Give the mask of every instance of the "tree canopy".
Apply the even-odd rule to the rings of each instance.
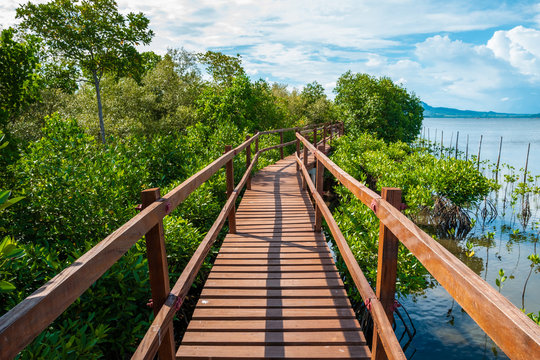
[[[130,69],[136,64],[145,64],[142,58],[135,48],[136,45],[149,43],[153,35],[152,31],[148,30],[149,20],[141,13],[130,13],[125,16],[119,13],[116,1],[112,0],[85,0],[81,1],[61,0],[54,0],[45,4],[34,4],[30,2],[17,8],[17,18],[23,18],[20,26],[43,38],[52,53],[72,61],[80,68],[87,79],[93,82],[96,90],[102,141],[105,142],[105,131],[101,106],[100,85],[101,78],[105,72],[125,74],[126,69]]]
[[[41,85],[40,77],[38,73],[39,69],[39,64],[36,47],[36,41],[30,37],[27,41],[23,41],[19,42],[14,39],[15,29],[9,28],[2,31],[0,37],[0,128],[5,130],[6,125],[15,118],[25,106],[39,99],[39,92]]]
[[[413,141],[420,132],[423,118],[423,110],[420,100],[414,93],[410,93],[403,87],[396,84],[388,77],[377,78],[366,74],[354,74],[348,71],[339,78],[335,90],[336,96],[335,101],[347,126],[350,131],[367,131],[375,134],[386,141],[390,142],[400,140],[407,142]]]

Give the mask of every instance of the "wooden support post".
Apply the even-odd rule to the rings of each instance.
[[[316,158],[316,191],[322,196],[323,192],[324,170],[324,166],[321,161]],[[320,232],[322,225],[322,213],[319,206],[316,203],[315,220],[315,224],[314,228],[315,232]],[[324,150],[324,146],[320,144],[318,150],[322,152]]]
[[[323,125],[323,152],[326,152],[326,138],[327,134],[326,125],[327,124]]]
[[[303,151],[303,163],[307,170],[308,160],[308,149],[304,144]],[[302,179],[302,189],[306,189],[307,183],[306,184],[306,180],[303,176]]]
[[[251,144],[248,144],[246,148],[246,169],[248,169],[251,163]],[[246,188],[247,190],[251,190],[251,172],[248,176],[246,183]],[[246,140],[250,140],[250,136],[248,135],[246,135]]]
[[[233,159],[232,159],[226,163],[226,177],[227,195],[227,199],[232,195],[234,188],[234,174]],[[235,206],[233,206],[228,216],[229,226],[229,233],[234,234],[236,233],[236,223],[235,210]],[[225,145],[225,154],[232,149],[232,145]]]
[[[284,154],[283,147],[280,147],[280,158],[282,159],[284,158]],[[280,131],[280,144],[283,145],[283,133],[284,132]]]
[[[145,234],[147,253],[147,257],[154,315],[156,316],[170,293],[170,286],[164,234],[163,222],[162,220]],[[161,344],[158,351],[160,359],[175,359],[175,348],[173,324],[172,323],[164,330]],[[154,188],[141,191],[142,209],[146,208],[161,197],[159,188]]]
[[[258,153],[259,151],[259,136],[258,136],[255,141],[255,153]],[[255,132],[258,133],[258,132],[259,131]]]
[[[397,266],[398,248],[399,242],[398,238],[381,222],[380,225],[378,255],[377,281],[376,284],[376,294],[382,305],[391,324],[393,324],[393,317],[395,297]],[[397,188],[389,188],[383,187],[381,193],[382,198],[387,201],[393,206],[400,209],[401,203],[401,190]],[[378,335],[377,331],[373,332],[372,359],[378,360],[387,359],[381,340]]]
[[[297,136],[296,139],[296,154],[300,159],[300,141]],[[296,171],[298,172],[300,169],[300,167],[297,161],[296,166]],[[298,129],[295,130],[295,135],[298,134]]]
[[[343,136],[344,134],[344,124],[345,123],[341,122],[340,127],[340,136]]]
[[[313,133],[313,146],[317,147],[317,127],[315,127]]]

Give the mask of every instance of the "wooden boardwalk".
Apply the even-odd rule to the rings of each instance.
[[[263,359],[267,358],[322,359],[367,359],[371,356],[323,235],[313,231],[314,211],[307,192],[301,188],[301,179],[296,170],[296,164],[293,155],[263,169],[253,178],[251,190],[247,190],[236,213],[237,233],[227,235],[203,290],[192,319],[176,355],[180,359]]]

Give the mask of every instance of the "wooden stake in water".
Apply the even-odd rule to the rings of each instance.
[[[456,139],[455,152],[455,159],[457,159],[458,155],[458,147],[459,135],[459,131],[457,131]]]
[[[479,164],[480,160],[481,148],[483,136],[482,134],[480,138],[479,147],[477,161],[477,170],[479,170]]]
[[[467,133],[466,148],[466,161],[468,161],[468,152],[469,140],[469,136]]]
[[[528,168],[528,164],[530,148],[530,144],[529,142],[527,152],[525,168],[524,175],[523,183],[525,184],[526,182],[527,172]]]
[[[442,129],[441,131],[441,157],[443,156],[444,140],[443,142],[444,138],[444,133]]]
[[[451,150],[451,147],[453,143],[453,133],[452,131],[450,140],[449,144],[448,155],[449,157],[451,153],[452,148]]]
[[[498,176],[500,161],[502,147],[503,137],[501,136],[499,149],[497,162],[496,167],[496,183],[498,183]]]

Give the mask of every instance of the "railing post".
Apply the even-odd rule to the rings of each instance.
[[[165,244],[163,223],[161,219],[158,223],[145,234],[145,238],[147,251],[147,257],[154,315],[156,316],[170,293],[170,289],[168,268]],[[175,348],[173,324],[171,323],[163,332],[162,341],[158,351],[160,359],[175,359]],[[159,188],[151,188],[153,189],[142,190],[141,195],[142,207],[143,209],[150,205],[161,197]]]
[[[283,147],[280,147],[280,158],[282,159],[284,158],[284,154]],[[283,145],[283,131],[280,131],[280,144]]]
[[[376,290],[376,294],[384,308],[390,324],[393,324],[393,315],[395,307],[395,297],[398,250],[399,240],[381,221],[380,225],[378,255],[378,260]],[[381,193],[382,198],[388,202],[393,206],[399,209],[401,204],[401,189],[383,187]],[[372,359],[382,360],[387,358],[381,341],[376,331],[374,331],[373,336],[372,355]]]
[[[308,150],[307,145],[306,147],[304,143],[303,152],[303,163],[305,168],[307,169],[308,161]],[[303,175],[302,177],[302,189],[306,189],[307,183],[307,181]]]
[[[296,142],[296,154],[299,159],[300,157],[300,141],[298,137],[296,137],[296,136],[298,133],[298,128],[296,128],[295,132]],[[300,169],[298,162],[296,162],[296,171],[298,172]]]
[[[246,148],[246,169],[248,169],[251,163],[251,142]],[[251,172],[248,176],[246,183],[246,188],[247,190],[251,190]],[[247,135],[246,135],[246,140],[249,140],[251,136]]]
[[[324,170],[324,166],[320,160],[315,156],[316,162],[316,191],[322,196],[323,192]],[[315,219],[315,229],[314,227],[315,232],[320,232],[322,224],[322,213],[318,204],[316,204]],[[323,151],[325,145],[320,145],[318,149],[319,151]]]
[[[234,190],[234,176],[233,159],[232,159],[226,163],[226,177],[227,195],[227,199],[231,196]],[[229,226],[229,233],[234,234],[236,233],[236,225],[235,208],[234,204],[228,216]],[[232,145],[225,145],[225,153],[229,152],[232,148]]]
[[[325,123],[323,126],[323,152],[326,152],[326,138],[327,134],[326,125]]]
[[[313,131],[313,146],[317,147],[317,127],[315,127]]]
[[[255,153],[258,153],[259,151],[259,137],[261,136],[257,136],[256,140],[255,141]],[[256,131],[256,134],[258,134],[258,131]]]

